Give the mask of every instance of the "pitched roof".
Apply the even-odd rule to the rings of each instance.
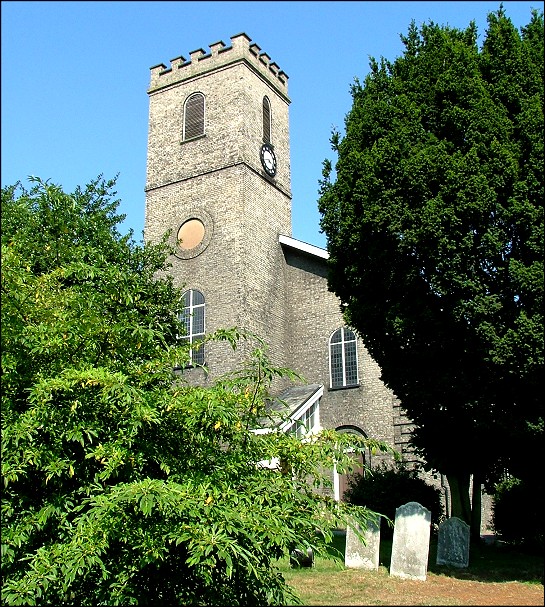
[[[280,244],[295,250],[304,252],[316,257],[324,259],[329,259],[329,254],[327,250],[281,234],[279,236],[279,240]]]
[[[274,399],[269,402],[268,407],[269,415],[261,419],[261,428],[268,428],[279,427],[289,420],[293,421],[299,418],[306,408],[305,405],[309,405],[323,394],[323,384],[307,384],[309,385],[293,386],[285,390]]]

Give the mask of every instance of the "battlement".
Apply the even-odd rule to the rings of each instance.
[[[182,55],[170,60],[170,68],[161,63],[150,68],[151,74],[151,80],[148,92],[174,84],[209,71],[223,67],[238,61],[245,61],[279,90],[287,96],[287,90],[288,76],[267,54],[244,33],[230,37],[231,46],[226,46],[222,40],[209,45],[209,53],[200,48],[189,53],[190,60],[186,60]]]

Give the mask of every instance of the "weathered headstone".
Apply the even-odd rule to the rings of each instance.
[[[436,563],[439,565],[447,565],[462,568],[468,567],[469,561],[470,533],[470,526],[458,517],[451,517],[440,524],[438,532],[438,542]]]
[[[363,534],[365,540],[365,544],[360,540],[356,534],[355,530],[348,524],[346,534],[345,559],[345,566],[349,568],[359,568],[373,570],[377,570],[379,566],[380,534],[380,519],[375,523],[369,520],[367,529]],[[361,527],[355,523],[355,524],[361,534]]]
[[[427,566],[429,547],[431,520],[431,512],[420,504],[416,502],[410,502],[396,509],[390,569],[390,575],[405,578],[421,580],[426,580]]]
[[[314,554],[312,548],[307,548],[306,551],[297,548],[290,551],[290,564],[292,568],[312,567],[314,564]]]

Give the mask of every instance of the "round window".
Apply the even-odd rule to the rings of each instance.
[[[178,231],[178,239],[179,247],[184,251],[189,251],[200,245],[204,238],[205,232],[205,227],[201,220],[195,218],[191,218],[182,224]]]
[[[180,218],[181,222],[174,226],[171,233],[171,242],[175,248],[175,255],[180,259],[191,259],[201,254],[208,246],[213,236],[214,228],[212,217],[207,212],[202,209],[194,208],[188,212],[185,216]]]

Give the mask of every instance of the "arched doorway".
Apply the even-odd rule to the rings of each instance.
[[[339,474],[335,468],[333,473],[334,477],[333,480],[334,496],[336,501],[344,501],[344,494],[349,486],[349,481],[352,476],[356,474],[362,474],[365,465],[370,462],[366,461],[369,456],[362,453],[355,455],[357,459],[356,465],[352,473]],[[367,436],[361,429],[356,426],[350,425],[343,425],[336,428],[336,431],[342,433],[350,433],[367,438]]]

